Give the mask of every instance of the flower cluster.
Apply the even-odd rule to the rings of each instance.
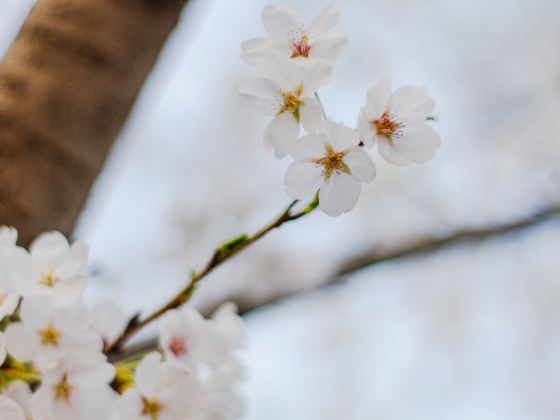
[[[231,419],[238,418],[244,409],[236,387],[243,377],[243,370],[235,352],[243,343],[243,328],[234,306],[227,304],[218,309],[212,319],[205,319],[197,311],[186,306],[167,312],[160,322],[160,352],[155,351],[144,356],[111,364],[105,352],[127,324],[122,308],[106,302],[90,310],[82,300],[87,278],[81,273],[87,259],[87,246],[79,240],[71,244],[58,231],[40,235],[27,250],[17,245],[17,233],[13,228],[0,227],[0,314],[3,319],[0,330],[0,419],[19,420],[74,420]]]
[[[319,206],[323,212],[331,216],[337,216],[354,208],[361,194],[361,184],[371,183],[375,176],[375,166],[370,156],[364,149],[377,145],[379,153],[386,161],[399,165],[424,162],[432,158],[441,142],[439,136],[427,122],[434,109],[435,103],[425,90],[412,86],[404,86],[392,92],[389,81],[383,80],[368,91],[366,103],[360,111],[355,129],[330,121],[323,112],[317,90],[329,81],[333,66],[347,42],[346,35],[333,31],[341,15],[331,4],[306,27],[292,10],[286,7],[267,5],[262,12],[262,22],[268,36],[247,41],[242,44],[242,59],[257,68],[260,78],[242,83],[239,87],[240,95],[264,114],[272,118],[264,131],[264,143],[279,159],[289,155],[295,160],[288,169],[285,178],[287,194],[296,199],[306,199],[318,193]],[[301,127],[307,133],[300,138]]]

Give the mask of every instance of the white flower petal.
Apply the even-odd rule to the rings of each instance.
[[[261,14],[263,25],[269,36],[273,38],[279,38],[287,41],[290,35],[301,32],[302,26],[296,14],[289,8],[282,6],[267,5],[263,10]]]
[[[308,64],[301,67],[306,70],[302,73],[302,84],[303,88],[302,92],[302,96],[312,96],[315,91],[321,86],[327,83],[330,79],[332,72],[332,67],[326,64],[322,63],[311,63],[313,64]]]
[[[361,184],[348,174],[342,173],[340,174],[334,174],[329,178],[327,182],[322,185],[319,194],[319,207],[327,215],[335,217],[349,211],[354,208],[359,198],[361,190]]]
[[[313,97],[305,98],[304,104],[299,108],[300,112],[300,120],[302,125],[307,132],[311,134],[316,132],[321,123],[322,119],[322,111],[321,106],[317,100]]]
[[[404,86],[396,90],[389,99],[387,104],[391,113],[395,115],[404,122],[423,122],[433,111],[435,107],[435,102],[427,93],[424,89],[408,85],[410,86]]]
[[[3,334],[5,333],[0,332],[0,367],[5,360],[7,355],[6,344],[6,336]]]
[[[415,124],[409,124],[405,129],[403,137],[400,139],[407,143],[409,142],[417,145],[423,148],[438,149],[441,145],[441,139],[437,133],[432,126],[426,123],[423,122]]]
[[[278,84],[272,81],[264,79],[253,79],[241,83],[238,87],[238,92],[243,100],[254,109],[255,109],[265,116],[274,116],[278,111],[278,109],[281,104],[275,99],[280,90]]]
[[[365,108],[362,108],[359,114],[357,124],[358,136],[358,140],[363,142],[365,147],[370,148],[374,146],[376,138],[375,134],[375,130],[371,123],[369,118],[367,118],[365,112]]]
[[[12,227],[10,227],[3,225],[4,226],[0,226],[0,245],[15,245],[17,241],[18,235],[18,233],[16,229]]]
[[[0,420],[25,420],[25,416],[23,411],[21,407],[14,401],[6,396],[0,395]]]
[[[120,415],[119,419],[124,420],[145,420],[145,416],[142,415],[143,406],[142,397],[138,390],[135,388],[129,388],[122,396],[117,403],[117,408]]]
[[[286,187],[287,194],[291,197],[297,199],[304,199],[310,197],[317,192],[323,181],[322,168],[321,166],[310,162],[293,162],[288,168],[284,180]]]
[[[6,315],[10,315],[14,312],[17,307],[19,300],[21,296],[15,292],[0,292],[2,295],[0,306],[0,319],[3,319]]]
[[[23,411],[26,418],[31,418],[31,399],[33,394],[28,384],[20,380],[16,380],[11,382],[7,389],[4,391],[3,395],[10,398],[16,402]]]
[[[375,166],[371,158],[363,149],[358,146],[354,146],[348,149],[343,159],[343,161],[348,167],[352,176],[357,180],[364,183],[370,183],[374,178],[376,173]]]
[[[330,129],[330,133],[331,143],[335,151],[342,151],[350,147],[359,145],[359,140],[358,133],[354,130],[342,124],[331,123]]]
[[[46,297],[29,297],[24,299],[23,299],[20,312],[20,318],[26,325],[35,326],[41,326],[51,318],[54,311],[52,301]]]
[[[68,251],[69,245],[66,237],[59,232],[54,231],[52,232],[47,232],[40,235],[34,240],[30,246],[30,253],[34,259],[47,260],[56,258],[61,254],[63,254]]]
[[[241,318],[238,314],[238,306],[231,302],[226,302],[219,307],[213,314],[212,319],[219,334],[227,343],[230,348],[239,348],[244,344],[245,338],[244,326]]]
[[[315,38],[320,36],[333,29],[339,21],[341,13],[333,6],[335,5],[330,4],[309,24],[308,28],[307,33],[310,37]]]
[[[102,337],[106,343],[111,343],[123,332],[128,322],[127,315],[122,306],[114,302],[104,302],[95,306],[90,313],[90,328],[102,336]]]
[[[25,326],[21,323],[13,323],[8,326],[5,334],[8,352],[18,359],[24,361],[31,361],[36,355],[35,353],[39,346],[38,339],[35,335],[31,334]]]
[[[440,146],[441,142],[439,136],[432,127],[424,123],[420,123],[407,126],[403,136],[392,141],[385,139],[379,140],[379,152],[384,159],[391,163],[399,165],[405,165],[411,163],[422,163],[428,161],[434,156],[436,149]]]
[[[151,397],[156,391],[157,383],[159,380],[160,375],[161,355],[157,352],[153,352],[148,354],[141,360],[136,369],[135,376],[135,382],[136,386],[142,395],[149,396]]]
[[[78,240],[73,242],[65,256],[56,269],[57,275],[62,277],[73,276],[81,271],[87,262],[89,251],[88,245],[84,241]]]
[[[268,38],[261,37],[252,39],[246,41],[241,44],[241,49],[242,51],[241,58],[248,63],[254,65],[258,62],[254,59],[260,55],[256,54],[254,52],[261,52],[266,49],[270,46],[270,42]]]
[[[409,159],[402,153],[402,151],[394,147],[394,142],[387,139],[383,137],[379,137],[377,143],[378,151],[381,156],[388,162],[397,165],[407,165],[411,163]]]
[[[287,155],[296,143],[299,133],[299,123],[291,112],[283,112],[272,120],[265,129],[263,137],[266,148],[275,150],[275,157],[281,159]]]
[[[309,134],[301,138],[292,149],[290,153],[293,158],[299,161],[303,160],[312,161],[318,160],[324,156],[329,144],[329,138],[324,134]]]
[[[337,32],[328,34],[314,41],[311,47],[309,55],[310,57],[324,60],[332,65],[340,55],[341,51],[348,43],[348,39],[346,35],[342,33]]]
[[[87,279],[83,276],[77,276],[65,279],[60,279],[53,288],[45,287],[45,292],[51,291],[48,295],[52,296],[56,306],[61,306],[76,302],[81,298],[87,286]]]
[[[369,121],[379,118],[387,110],[389,98],[391,97],[391,84],[389,79],[385,78],[379,81],[379,82],[367,91],[367,102],[364,108],[364,117]]]
[[[72,366],[71,372],[73,381],[88,384],[107,384],[111,382],[115,375],[115,369],[112,364],[103,362],[99,363],[90,363],[89,361],[85,361],[85,363]]]

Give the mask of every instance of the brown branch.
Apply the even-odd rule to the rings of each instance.
[[[187,0],[38,0],[14,43],[0,65],[0,224],[14,225],[19,231],[22,243],[26,244],[40,232],[54,229],[70,234],[88,195],[89,191],[145,80],[155,63],[166,39],[177,23],[182,9]]]
[[[122,334],[104,351],[111,356],[120,353],[125,344],[129,341],[131,337],[147,325],[157,319],[169,310],[176,308],[185,303],[190,299],[195,289],[197,284],[216,268],[223,263],[236,255],[246,248],[253,244],[273,230],[288,222],[296,220],[310,213],[319,205],[318,193],[313,200],[302,210],[294,212],[292,210],[299,200],[293,201],[282,213],[279,217],[261,229],[251,236],[243,235],[237,237],[223,244],[216,249],[212,257],[205,267],[199,273],[193,273],[187,286],[183,289],[174,297],[165,304],[146,317],[140,320],[135,316],[127,326]]]
[[[375,249],[364,253],[343,263],[330,280],[318,286],[313,290],[330,286],[340,282],[345,276],[367,267],[384,262],[423,255],[458,244],[484,240],[498,236],[509,234],[525,229],[533,227],[541,223],[560,216],[560,208],[552,207],[538,212],[528,217],[512,223],[480,229],[460,230],[442,238],[435,238],[431,237],[419,239],[403,247],[391,251]],[[239,313],[243,315],[254,310],[292,296],[301,294],[302,290],[273,296],[268,299],[249,303],[238,301]],[[156,339],[150,339],[130,346],[123,353],[111,355],[118,360],[149,350],[156,349],[158,344]],[[205,315],[211,314],[217,307],[209,307],[202,311]]]

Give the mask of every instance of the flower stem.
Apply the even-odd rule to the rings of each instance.
[[[320,105],[324,120],[327,121],[328,119],[328,117],[325,111],[325,109],[319,96],[317,92],[315,92],[314,95],[318,101]]]
[[[189,301],[198,283],[217,267],[266,235],[273,230],[288,222],[298,219],[312,212],[319,205],[318,192],[314,198],[304,209],[297,211],[292,211],[298,202],[298,200],[294,200],[282,213],[279,217],[259,230],[251,236],[244,234],[234,238],[217,247],[211,259],[201,271],[192,273],[188,285],[169,301],[164,305],[146,317],[141,319],[137,316],[132,319],[123,332],[111,345],[106,348],[105,353],[112,356],[117,355],[131,338],[144,327],[168,311],[176,308]]]

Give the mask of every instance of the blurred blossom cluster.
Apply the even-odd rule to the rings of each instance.
[[[243,369],[235,353],[243,344],[243,327],[233,305],[225,305],[218,309],[212,319],[204,319],[198,312],[186,306],[166,313],[161,323],[160,345],[164,356],[156,351],[135,359],[109,363],[106,353],[110,345],[124,330],[127,320],[123,310],[115,303],[103,303],[90,310],[82,300],[87,280],[81,273],[89,251],[83,241],[76,241],[71,244],[57,231],[40,235],[27,250],[17,245],[17,232],[14,228],[0,227],[0,312],[2,319],[0,340],[0,418],[12,420],[147,419],[237,419],[244,410],[236,385],[243,379]]]

